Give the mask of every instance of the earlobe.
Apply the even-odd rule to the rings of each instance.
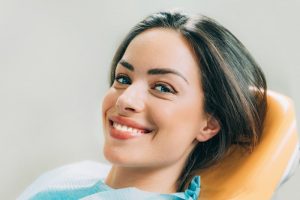
[[[208,140],[215,136],[220,130],[220,124],[218,120],[212,116],[210,115],[206,120],[206,121],[202,127],[200,127],[200,130],[196,138],[199,142],[203,142]]]

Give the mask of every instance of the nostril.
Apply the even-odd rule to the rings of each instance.
[[[144,102],[140,98],[129,96],[125,96],[123,95],[119,97],[116,103],[116,107],[120,113],[125,112],[141,112],[144,108]]]
[[[135,109],[128,107],[126,108],[125,109],[125,110],[130,111],[135,111]]]

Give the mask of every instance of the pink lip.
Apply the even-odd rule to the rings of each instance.
[[[110,135],[114,138],[124,140],[138,137],[150,132],[151,132],[151,130],[142,125],[138,124],[138,123],[124,117],[118,116],[111,116],[110,118],[109,116],[110,128]],[[138,134],[138,135],[131,133],[133,132],[121,131],[116,129],[112,126],[113,122],[114,122],[130,127],[141,130],[142,134]]]
[[[113,116],[109,117],[109,121],[110,120],[114,122],[116,122],[120,124],[125,125],[129,127],[130,127],[141,130],[141,131],[146,133],[151,131],[150,129],[134,121],[124,117],[120,116]]]
[[[111,136],[116,139],[123,140],[125,140],[133,138],[137,138],[138,137],[142,135],[134,135],[130,132],[118,131],[120,130],[115,129],[112,127],[110,127],[110,136]]]

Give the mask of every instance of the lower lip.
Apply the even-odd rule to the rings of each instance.
[[[114,128],[115,127],[110,126],[110,134],[113,138],[123,140],[131,139],[139,137],[144,135],[144,133],[137,134],[133,134],[132,132],[121,131]]]

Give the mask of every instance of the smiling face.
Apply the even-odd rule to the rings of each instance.
[[[108,91],[103,101],[102,109],[103,115],[103,124],[105,137],[104,152],[106,158],[115,165],[131,167],[165,167],[173,165],[183,165],[189,154],[198,142],[205,141],[214,135],[218,131],[211,131],[209,124],[209,116],[204,112],[203,105],[203,93],[199,74],[200,70],[197,63],[197,59],[188,43],[180,33],[169,29],[155,28],[146,31],[140,34],[133,39],[127,48],[122,58],[116,67],[114,83]]]

